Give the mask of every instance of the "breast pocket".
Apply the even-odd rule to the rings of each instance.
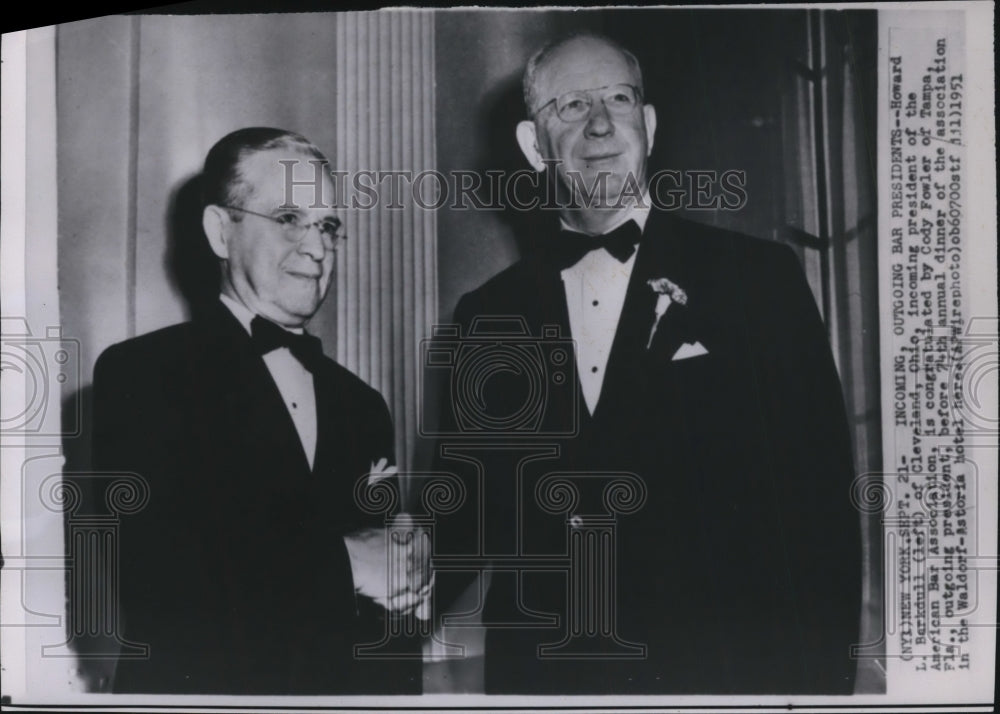
[[[680,415],[681,419],[689,423],[706,420],[709,424],[728,419],[735,400],[742,403],[739,367],[731,364],[720,355],[710,352],[706,352],[673,359],[664,357],[654,360],[649,368],[649,397],[654,401],[650,406],[654,409],[665,409]]]
[[[700,343],[684,343],[671,355],[658,355],[651,360],[650,367],[654,373],[665,379],[674,379],[682,375],[686,377],[694,377],[698,375],[709,375],[720,368],[720,360],[714,353],[710,352]]]

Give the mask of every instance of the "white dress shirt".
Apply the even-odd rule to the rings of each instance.
[[[312,374],[295,358],[287,347],[281,347],[265,354],[263,360],[279,391],[291,417],[311,468],[314,463],[317,438],[317,423],[315,393]],[[220,295],[220,300],[233,314],[249,334],[254,314],[239,302],[226,295]],[[304,331],[300,328],[288,331],[300,334]]]
[[[638,249],[623,263],[601,248],[586,254],[580,261],[560,272],[565,292],[572,338],[575,342],[577,370],[585,402],[590,413],[594,413],[600,397],[608,360],[617,329],[629,282],[638,253]],[[608,227],[606,233],[633,219],[642,231],[649,215],[649,200],[643,200],[623,214],[620,220]],[[563,221],[563,229],[574,230]]]

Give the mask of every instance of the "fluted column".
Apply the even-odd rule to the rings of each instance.
[[[432,12],[393,10],[372,12],[346,12],[337,15],[336,118],[336,167],[345,190],[337,193],[348,201],[344,211],[349,240],[337,262],[337,359],[384,395],[396,420],[397,460],[402,469],[411,467],[417,428],[418,345],[437,316],[436,215],[415,203],[410,178],[436,166],[434,114],[434,30]],[[358,191],[358,181],[365,186],[375,185],[378,199],[371,201],[371,192]],[[406,172],[402,179],[378,180],[389,172]],[[392,180],[400,181],[398,195],[389,194]]]

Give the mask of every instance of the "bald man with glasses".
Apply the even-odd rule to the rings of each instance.
[[[532,339],[549,359],[537,366],[546,379],[537,425],[490,431],[491,443],[475,447],[482,464],[483,544],[495,564],[484,608],[486,692],[501,694],[850,694],[853,689],[861,597],[860,519],[850,500],[854,460],[840,385],[823,324],[796,256],[784,246],[681,219],[651,201],[647,164],[656,131],[657,111],[643,99],[643,77],[636,57],[609,38],[582,33],[552,42],[533,55],[523,76],[527,118],[516,126],[517,142],[530,164],[549,179],[558,209],[531,240],[533,251],[459,300],[454,319],[474,347],[486,339],[477,331],[502,319],[528,328],[506,347],[513,352]],[[524,408],[526,391],[514,369],[497,368],[478,390],[488,425],[514,423]],[[476,494],[481,478],[456,456],[444,465],[469,476],[469,491]],[[512,467],[510,457],[530,436],[537,447]],[[572,339],[571,357],[554,361]],[[467,528],[466,543],[479,535]]]

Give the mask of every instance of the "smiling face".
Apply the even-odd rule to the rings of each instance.
[[[205,225],[213,249],[223,261],[223,292],[240,301],[253,312],[287,327],[301,326],[315,313],[327,293],[334,265],[335,252],[325,249],[317,226],[310,226],[299,242],[291,241],[279,222],[257,215],[229,211],[216,205],[206,208]],[[296,150],[273,149],[249,155],[240,162],[241,179],[250,189],[240,208],[277,219],[296,212],[303,223],[337,218],[330,207],[314,207],[313,186],[297,186],[292,201],[294,209],[280,208],[287,201],[285,167],[278,162],[292,160],[312,173],[313,156]],[[332,181],[328,174],[324,174],[323,197],[334,196]]]
[[[652,147],[655,118],[654,107],[638,105],[627,114],[611,114],[602,99],[607,90],[588,92],[592,105],[586,117],[576,122],[566,122],[558,116],[555,102],[547,103],[571,91],[594,90],[620,84],[641,87],[641,76],[618,49],[595,37],[577,37],[556,48],[536,71],[533,93],[538,103],[528,111],[538,112],[533,123],[525,122],[518,129],[520,143],[530,161],[541,170],[541,159],[558,161],[556,169],[560,185],[578,196],[580,187],[591,193],[597,188],[597,196],[606,205],[615,203],[628,181],[644,189],[646,181],[646,161]]]

